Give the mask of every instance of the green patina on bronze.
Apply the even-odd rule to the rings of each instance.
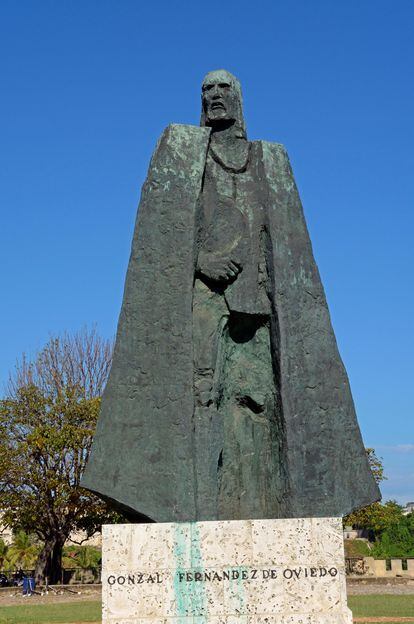
[[[174,576],[173,584],[176,603],[176,617],[187,617],[193,615],[202,615],[206,614],[207,602],[204,583],[193,580],[188,582],[180,580],[180,574],[186,574],[188,571],[193,572],[195,567],[200,572],[204,571],[200,543],[199,529],[195,523],[176,525],[174,529],[174,555],[176,564],[176,568],[173,572]],[[187,530],[190,525],[190,540]]]
[[[247,140],[239,82],[224,70],[208,74],[203,83],[201,127],[170,125],[164,132],[153,155],[140,202],[118,328],[113,364],[83,485],[110,501],[136,521],[175,521],[322,516],[341,516],[381,498],[366,459],[345,369],[339,355],[318,270],[315,263],[299,197],[285,148],[279,144]]]

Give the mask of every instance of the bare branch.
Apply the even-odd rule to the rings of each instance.
[[[66,332],[60,336],[52,336],[46,346],[38,353],[33,362],[29,362],[25,353],[15,368],[14,374],[10,375],[7,387],[7,393],[11,399],[16,397],[20,389],[32,385],[36,386],[46,393],[52,395],[61,394],[66,387],[83,389],[84,398],[88,399],[101,396],[107,381],[111,364],[113,347],[111,341],[101,338],[97,333],[95,327],[90,330],[84,328],[71,336]]]

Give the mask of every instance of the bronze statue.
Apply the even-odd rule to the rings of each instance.
[[[141,198],[118,329],[113,363],[92,451],[83,484],[138,521],[172,521],[320,516],[339,516],[379,499],[380,495],[368,465],[343,364],[339,356],[320,279],[311,248],[299,198],[285,149],[278,144],[247,140],[239,81],[222,69],[208,74],[203,81],[201,127],[171,125],[166,129],[153,156]]]

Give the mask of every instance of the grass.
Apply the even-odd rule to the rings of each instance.
[[[348,596],[348,605],[352,612],[354,617],[374,617],[378,616],[399,617],[414,617],[414,595],[371,595]]]
[[[101,604],[98,600],[93,602],[77,602],[41,605],[25,605],[2,607],[0,611],[0,624],[62,624],[94,622],[101,622]],[[349,596],[348,605],[352,610],[354,617],[379,617],[383,616],[396,617],[414,617],[414,595],[363,595],[359,596]]]
[[[35,605],[29,605],[9,606],[0,608],[0,624],[61,624],[95,622],[101,622],[101,601],[93,602],[78,602],[51,604]]]
[[[366,542],[361,540],[344,540],[345,557],[358,557],[373,556]]]

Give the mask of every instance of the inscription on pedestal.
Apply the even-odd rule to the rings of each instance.
[[[238,621],[249,624],[347,624],[353,621],[347,608],[342,533],[340,518],[306,519],[202,522],[177,524],[171,523],[105,526],[103,532],[103,624],[143,624],[142,619],[148,624],[187,624],[191,623],[234,624]]]

